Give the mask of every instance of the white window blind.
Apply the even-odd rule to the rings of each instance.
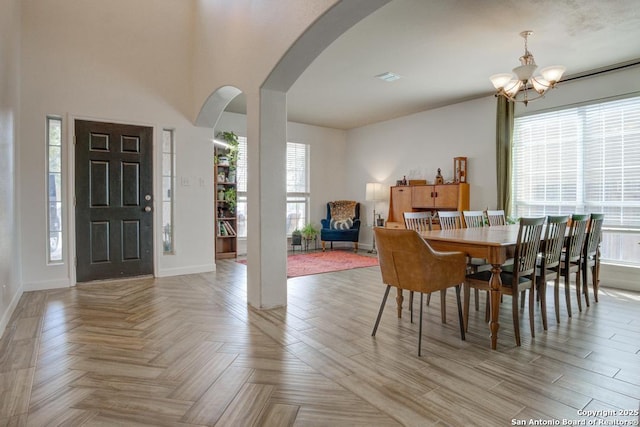
[[[291,234],[294,229],[301,228],[307,223],[309,199],[309,145],[288,142],[286,158],[287,178],[287,215],[286,219],[287,234]],[[239,137],[239,147],[237,167],[237,177],[238,199],[237,209],[238,219],[238,237],[246,237],[247,199],[247,137]]]
[[[309,145],[305,144],[288,142],[286,163],[287,173],[287,207],[286,230],[288,236],[296,229],[301,229],[308,221],[309,191]]]
[[[308,188],[307,163],[309,146],[305,144],[287,142],[287,193],[308,193]]]
[[[512,211],[515,216],[527,216],[600,212],[605,214],[602,259],[640,265],[640,247],[637,243],[640,236],[640,97],[636,97],[616,100],[516,118],[515,122],[513,148]]]

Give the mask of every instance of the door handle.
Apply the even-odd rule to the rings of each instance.
[[[144,209],[145,212],[151,212],[152,210],[153,209],[149,206],[146,206]]]

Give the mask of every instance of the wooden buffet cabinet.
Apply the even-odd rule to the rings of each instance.
[[[459,210],[457,211],[469,210],[469,183],[459,183],[457,184],[421,185],[399,186],[394,186],[390,188],[390,196],[389,211],[387,225],[388,228],[404,228],[403,212],[409,212],[430,211],[433,213],[438,210]]]

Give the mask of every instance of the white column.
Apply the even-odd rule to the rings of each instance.
[[[287,282],[286,273],[287,251],[285,226],[286,204],[286,94],[280,91],[261,89],[259,94],[247,94],[248,180],[248,229],[247,252],[247,298],[250,305],[256,308],[267,309],[287,305]]]

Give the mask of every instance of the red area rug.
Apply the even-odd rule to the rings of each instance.
[[[377,257],[359,255],[352,252],[340,251],[333,250],[333,251],[298,254],[288,256],[287,271],[287,277],[294,277],[332,272],[357,268],[369,267],[378,265],[378,261]],[[238,260],[239,263],[246,264],[246,260]]]

